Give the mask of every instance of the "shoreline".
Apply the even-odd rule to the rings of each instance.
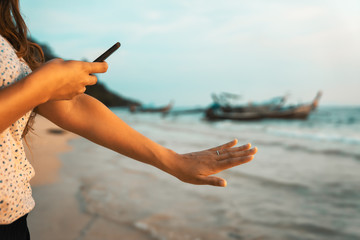
[[[66,151],[58,154],[60,164],[50,170],[52,177],[47,184],[38,184],[33,187],[33,195],[37,206],[29,215],[29,227],[33,239],[71,240],[158,239],[174,240],[193,239],[209,240],[254,239],[272,240],[277,239],[354,239],[360,235],[356,227],[360,221],[353,217],[360,195],[356,192],[359,164],[355,155],[348,155],[343,151],[358,152],[350,146],[339,145],[271,135],[265,130],[241,128],[237,125],[224,123],[216,125],[175,121],[160,118],[154,115],[139,115],[119,114],[121,118],[138,131],[157,142],[178,152],[186,152],[204,149],[233,138],[235,134],[240,135],[239,142],[251,142],[260,149],[255,160],[240,167],[227,170],[219,175],[225,177],[229,183],[226,188],[218,188],[185,184],[153,167],[129,159],[80,137],[70,138],[69,147],[60,148]],[[45,135],[37,138],[45,141],[44,150],[48,151],[46,144],[53,145],[46,137],[66,139],[70,135],[49,133],[45,127]],[[334,221],[342,223],[347,229],[338,228]],[[51,158],[43,158],[52,162]],[[324,221],[325,214],[328,220]]]
[[[77,135],[62,129],[43,117],[38,115],[35,120],[33,132],[28,134],[27,138],[28,146],[25,144],[26,153],[29,160],[35,170],[35,175],[31,182],[32,190],[36,205],[34,209],[29,213],[28,222],[31,238],[38,239],[49,239],[56,240],[73,239],[90,240],[101,239],[106,240],[119,239],[149,240],[154,239],[146,233],[129,222],[118,222],[90,212],[86,208],[85,204],[81,198],[81,192],[85,184],[79,176],[83,169],[77,165],[75,160],[67,157],[76,151],[69,142],[75,139],[82,139]],[[94,144],[87,140],[83,139],[88,144]],[[86,164],[91,164],[85,160]]]

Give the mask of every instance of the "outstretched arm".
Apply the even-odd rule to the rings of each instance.
[[[226,186],[226,180],[211,175],[215,174],[221,171],[247,162],[253,159],[253,155],[257,152],[256,148],[250,149],[250,144],[235,148],[237,139],[221,146],[203,151],[185,154],[179,154],[158,144],[139,133],[129,126],[99,101],[85,94],[82,94],[68,101],[57,101],[44,103],[38,107],[38,112],[45,117],[59,126],[65,129],[80,135],[98,144],[134,159],[154,166],[176,177],[185,182],[196,184],[207,184],[217,186]],[[217,154],[217,149],[220,154]]]

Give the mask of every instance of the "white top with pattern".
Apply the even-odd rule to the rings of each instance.
[[[24,148],[21,136],[30,115],[30,111],[2,132],[0,134],[0,224],[9,224],[31,211],[35,205],[29,181],[35,174],[34,170],[25,155]],[[32,71],[23,60],[18,58],[15,51],[6,39],[0,36],[0,90],[21,79]]]

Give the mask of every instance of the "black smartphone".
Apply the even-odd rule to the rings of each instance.
[[[118,42],[116,43],[110,48],[105,52],[93,61],[94,62],[102,62],[114,52],[122,45]]]

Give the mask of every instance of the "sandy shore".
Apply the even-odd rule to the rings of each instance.
[[[27,136],[25,146],[27,156],[36,171],[36,175],[31,181],[31,185],[34,186],[45,185],[53,183],[59,180],[59,170],[61,166],[61,162],[58,157],[58,154],[71,150],[71,149],[67,142],[72,138],[79,137],[70,132],[63,130],[48,120],[38,115],[34,125],[34,131]]]
[[[260,149],[252,162],[223,172],[219,175],[227,179],[228,187],[222,188],[185,184],[153,167],[131,160],[116,153],[69,133],[61,133],[57,127],[41,118],[37,118],[36,134],[31,141],[33,155],[32,159],[37,175],[34,179],[33,195],[37,205],[29,216],[29,226],[33,239],[72,240],[154,239],[169,240],[231,240],[235,239],[290,240],[342,239],[347,240],[358,239],[360,235],[358,215],[360,191],[358,185],[358,179],[360,152],[353,145],[316,141],[271,134],[269,127],[260,124],[255,128],[250,125],[229,123],[207,124],[193,118],[180,120],[169,118],[165,119],[155,115],[133,115],[120,111],[118,115],[134,128],[155,141],[180,153],[205,149],[228,141],[236,137],[240,143],[251,142]]]
[[[34,126],[35,131],[27,136],[28,142],[27,155],[35,169],[36,175],[31,182],[33,189],[33,193],[36,203],[35,209],[29,214],[28,221],[32,239],[40,240],[45,239],[60,240],[75,239],[80,240],[105,239],[152,239],[131,225],[126,223],[120,224],[103,218],[99,216],[89,214],[84,211],[78,198],[78,193],[81,187],[81,183],[76,179],[76,171],[82,171],[82,169],[76,169],[70,176],[62,172],[63,165],[58,156],[72,150],[67,141],[78,137],[78,136],[62,129],[41,116],[37,116]]]

